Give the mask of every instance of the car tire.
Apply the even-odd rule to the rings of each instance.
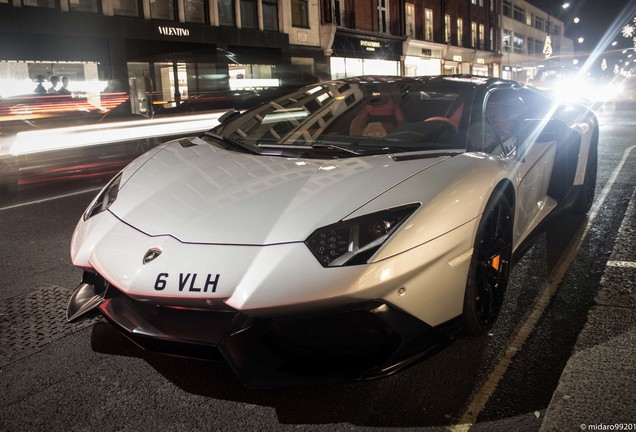
[[[490,198],[477,229],[464,298],[463,313],[463,331],[469,335],[480,335],[486,333],[493,325],[502,307],[504,295],[507,286],[512,257],[512,241],[513,211],[510,203],[504,194],[497,189]]]
[[[573,205],[572,210],[573,214],[584,214],[589,211],[593,203],[597,177],[598,149],[598,128],[594,130],[588,154],[583,185],[579,189],[576,200]]]

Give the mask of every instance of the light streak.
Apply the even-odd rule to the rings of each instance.
[[[212,128],[218,124],[218,119],[222,113],[210,113],[204,114],[166,118],[138,120],[114,123],[50,129],[45,130],[18,132],[9,147],[9,154],[14,156],[49,151],[93,146],[110,143],[165,136],[196,134]]]

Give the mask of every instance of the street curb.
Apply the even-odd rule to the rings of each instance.
[[[612,253],[608,262],[592,307],[588,313],[588,319],[576,342],[573,352],[562,373],[560,380],[547,409],[540,432],[587,430],[636,430],[636,238],[636,190],[631,199],[620,228]]]

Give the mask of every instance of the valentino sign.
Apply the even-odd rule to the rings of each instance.
[[[157,28],[159,33],[162,35],[171,36],[177,36],[186,37],[190,35],[190,33],[189,29],[181,28],[177,27],[159,26]]]

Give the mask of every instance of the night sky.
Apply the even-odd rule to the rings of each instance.
[[[531,3],[556,16],[565,23],[566,36],[574,39],[576,51],[591,51],[595,49],[611,26],[613,31],[609,32],[607,42],[617,41],[618,45],[614,47],[610,46],[606,49],[617,49],[634,48],[634,43],[631,38],[622,37],[621,29],[628,24],[636,25],[633,20],[636,15],[636,0],[527,0]],[[570,2],[570,7],[564,10],[561,5],[566,1]],[[581,44],[576,41],[580,35],[586,40]],[[572,21],[574,17],[580,17],[580,23],[576,24]]]

